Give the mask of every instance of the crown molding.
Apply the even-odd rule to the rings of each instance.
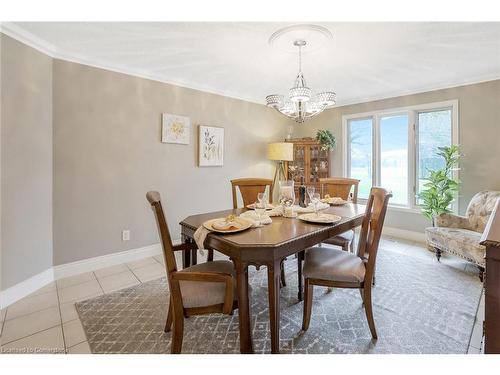
[[[477,76],[471,79],[438,84],[436,85],[429,85],[420,87],[420,88],[408,90],[402,90],[394,91],[379,95],[354,98],[340,103],[331,109],[335,108],[353,105],[367,103],[389,99],[407,96],[448,89],[477,84],[491,81],[500,80],[500,74],[489,74]]]
[[[54,57],[56,53],[56,47],[53,45],[40,38],[11,22],[0,22],[0,32],[22,43],[27,45],[32,48],[51,57]]]
[[[265,105],[264,100],[260,101],[253,98],[240,95],[232,92],[205,87],[199,85],[188,81],[183,81],[169,80],[150,72],[138,69],[132,69],[128,67],[114,64],[101,60],[89,58],[85,56],[68,53],[62,50],[11,22],[2,22],[0,25],[0,32],[5,34],[53,58],[119,73],[185,88],[194,90],[261,105]],[[335,108],[352,105],[383,100],[403,96],[413,95],[428,92],[481,83],[500,79],[500,74],[480,75],[470,79],[443,83],[432,85],[422,86],[416,89],[391,91],[384,94],[371,96],[360,96],[345,101],[339,100],[337,105],[331,109]]]
[[[264,100],[259,101],[252,98],[239,95],[234,93],[201,86],[187,81],[168,80],[164,78],[149,72],[109,63],[105,61],[97,59],[91,59],[85,56],[68,53],[62,50],[11,22],[2,22],[0,25],[0,32],[49,56],[55,59],[76,63],[110,71],[159,82],[169,84],[175,86],[221,96],[229,98],[253,103],[265,106]]]

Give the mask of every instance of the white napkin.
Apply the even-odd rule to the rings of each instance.
[[[314,212],[314,207],[311,203],[306,207],[294,206],[294,211],[298,213],[309,213]],[[320,202],[319,204],[318,202],[317,209],[319,210],[323,210],[329,208],[330,206],[329,204]]]
[[[246,219],[251,221],[253,227],[259,227],[272,223],[272,219],[268,216],[267,211],[260,219],[258,214],[254,211],[252,209],[241,214],[239,217]]]
[[[270,217],[281,216],[283,215],[283,208],[281,205],[277,205],[276,207],[271,210],[266,211],[266,215]]]
[[[211,232],[202,225],[195,231],[194,235],[194,239],[198,247],[199,254],[203,256],[205,254],[204,247],[204,243],[207,236],[207,235]]]

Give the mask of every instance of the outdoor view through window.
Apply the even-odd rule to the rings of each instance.
[[[438,147],[451,145],[452,141],[452,111],[449,107],[444,109],[417,111],[402,111],[391,114],[375,115],[367,117],[349,119],[348,124],[348,173],[350,177],[360,179],[359,198],[367,198],[372,185],[378,185],[390,189],[393,194],[391,205],[412,206],[416,204],[416,195],[422,188],[429,171],[443,166],[442,158],[437,155]],[[411,119],[415,119],[415,142],[414,155],[409,155],[409,137],[413,134],[411,130],[413,126]],[[413,167],[415,163],[415,175],[412,176]]]

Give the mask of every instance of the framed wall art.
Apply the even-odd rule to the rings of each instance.
[[[224,148],[224,128],[199,125],[199,166],[223,166]]]

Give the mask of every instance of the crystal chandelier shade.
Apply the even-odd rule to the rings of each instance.
[[[306,41],[302,40],[296,40],[293,44],[299,48],[299,71],[293,87],[289,91],[287,96],[277,94],[267,95],[266,100],[267,106],[272,107],[284,115],[295,120],[296,122],[301,123],[310,118],[320,113],[331,106],[335,105],[336,101],[336,94],[331,91],[320,92],[314,95],[312,91],[307,85],[301,67],[301,48],[306,45]]]

